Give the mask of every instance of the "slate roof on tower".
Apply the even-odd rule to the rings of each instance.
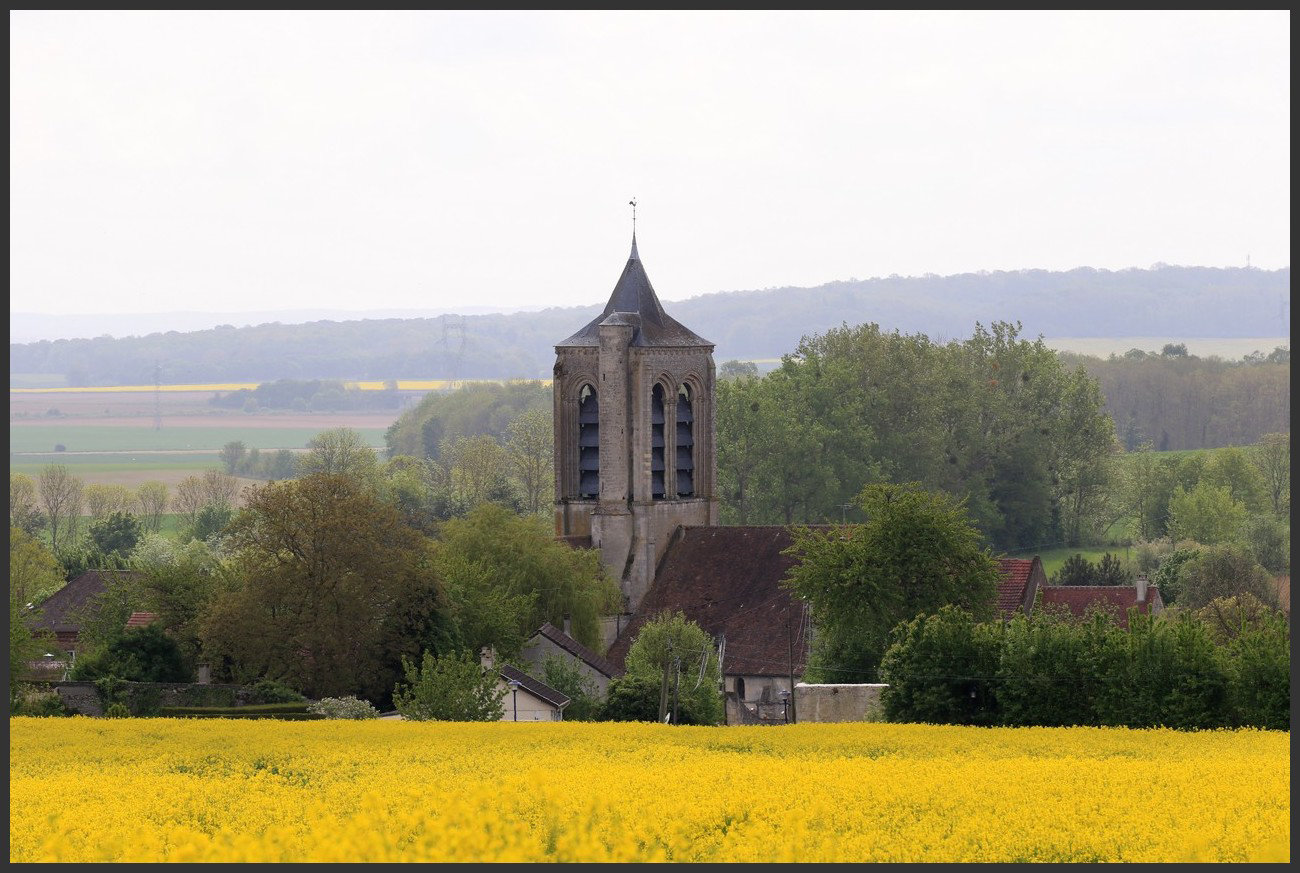
[[[640,261],[634,234],[629,259],[603,312],[572,336],[556,344],[557,347],[599,346],[598,326],[614,313],[632,313],[638,315],[640,323],[630,344],[635,347],[704,347],[713,348],[714,344],[700,337],[665,313]]]

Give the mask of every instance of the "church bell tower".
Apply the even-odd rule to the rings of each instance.
[[[634,611],[654,579],[655,569],[678,525],[717,525],[713,345],[665,314],[639,257],[634,229],[629,258],[603,312],[575,334],[557,344],[553,386],[557,536],[590,536],[610,574],[620,583],[627,611]]]

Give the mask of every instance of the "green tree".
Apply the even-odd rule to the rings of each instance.
[[[67,466],[51,464],[42,468],[38,480],[39,495],[50,531],[51,546],[56,552],[75,538],[78,518],[83,504],[85,487],[83,480],[73,475]]]
[[[998,567],[986,548],[982,548],[978,531],[967,520],[964,503],[946,495],[928,492],[914,483],[907,485],[871,485],[864,489],[857,502],[867,519],[866,523],[823,530],[794,528],[794,545],[786,552],[798,560],[786,580],[791,590],[811,604],[815,635],[809,674],[820,678],[823,668],[834,668],[837,681],[876,681],[876,672],[894,626],[919,614],[931,612],[946,604],[955,604],[981,617],[992,616]]]
[[[401,660],[406,683],[398,683],[393,690],[394,705],[404,719],[416,721],[499,721],[504,713],[503,700],[505,693],[494,670],[484,670],[476,658],[467,652],[435,656],[426,650],[418,668],[404,656]]]
[[[481,435],[473,437],[458,437],[444,445],[440,457],[449,467],[452,486],[459,499],[467,506],[475,506],[488,501],[509,502],[511,496],[507,473],[509,459],[506,451],[491,435]]]
[[[1271,573],[1284,574],[1289,571],[1289,526],[1270,514],[1251,515],[1241,529],[1241,539],[1259,563]]]
[[[248,450],[246,445],[241,441],[230,441],[223,445],[219,455],[226,473],[234,475],[239,471],[240,465]]]
[[[106,555],[111,554],[128,557],[139,541],[142,534],[142,527],[139,520],[133,515],[116,509],[105,517],[91,523],[88,532],[90,541],[96,550]]]
[[[223,533],[233,518],[234,512],[231,507],[217,504],[208,504],[201,509],[197,515],[193,526],[188,530],[192,539],[203,541]]]
[[[625,677],[635,678],[626,689],[618,678],[611,683],[609,697],[620,707],[632,688],[642,689],[648,683],[654,686],[656,706],[661,705],[670,716],[674,699],[677,704],[677,724],[721,724],[726,717],[721,692],[721,678],[714,640],[696,623],[688,620],[679,612],[661,614],[645,623],[638,632],[625,659]],[[654,720],[658,720],[660,710],[656,709]]]
[[[309,452],[298,459],[299,474],[304,476],[315,474],[338,475],[348,476],[367,483],[372,483],[379,473],[379,462],[374,450],[366,443],[360,433],[350,428],[336,428],[319,433],[308,442]]]
[[[10,597],[25,609],[28,604],[38,605],[64,585],[63,569],[51,551],[35,537],[16,527],[10,527]]]
[[[566,615],[571,618],[572,636],[593,650],[601,648],[600,617],[621,609],[621,595],[601,566],[595,550],[578,550],[556,540],[548,522],[538,517],[521,517],[500,506],[482,503],[462,519],[451,519],[442,524],[435,560],[439,578],[446,579],[457,622],[474,651],[490,643],[504,659],[512,656],[520,643],[546,621],[561,627]],[[511,627],[509,640],[492,636]]]
[[[235,501],[240,489],[238,479],[222,470],[210,469],[204,472],[202,479],[204,506],[214,506],[222,508],[233,508]],[[195,518],[197,522],[197,513]]]
[[[541,410],[528,410],[513,419],[507,427],[506,451],[512,471],[519,485],[523,500],[523,511],[535,514],[550,506],[554,487],[554,430],[551,414]]]
[[[1182,568],[1180,576],[1181,590],[1178,596],[1179,605],[1192,609],[1199,609],[1217,598],[1250,595],[1272,608],[1278,608],[1278,592],[1271,575],[1257,563],[1248,549],[1238,543],[1204,547]]]
[[[741,361],[732,359],[724,362],[717,368],[717,378],[726,380],[746,377],[757,378],[759,374],[757,365],[751,361]]]
[[[184,478],[177,484],[172,506],[185,518],[188,525],[192,527],[197,520],[197,515],[206,503],[203,481],[200,477],[191,475]]]
[[[108,677],[137,682],[188,682],[193,678],[176,643],[158,623],[129,629],[103,649],[88,657],[80,659],[71,672],[71,677],[79,681],[92,680]]]
[[[1190,539],[1209,545],[1231,541],[1237,537],[1245,522],[1247,515],[1245,507],[1233,499],[1228,488],[1200,482],[1191,490],[1185,490],[1181,485],[1176,487],[1169,503],[1169,533],[1176,539]]]
[[[978,624],[966,610],[946,604],[931,615],[921,615],[896,627],[891,634],[891,643],[881,660],[881,678],[888,686],[882,693],[882,704],[888,720],[944,724],[997,724],[999,719],[995,703],[995,681],[999,663],[1002,631],[999,624]]]
[[[1244,628],[1227,648],[1228,671],[1231,678],[1231,695],[1236,723],[1268,729],[1290,731],[1290,690],[1291,684],[1290,636],[1288,623],[1281,613],[1272,611],[1255,624]]]
[[[1264,490],[1275,514],[1281,515],[1289,505],[1289,434],[1273,433],[1263,435],[1250,458],[1260,472],[1264,485]]]
[[[147,481],[138,486],[135,496],[135,505],[138,511],[145,532],[156,533],[160,532],[162,515],[167,511],[169,500],[169,491],[167,485],[160,481]]]
[[[38,507],[35,484],[31,478],[23,474],[10,473],[10,512],[11,528],[18,528],[33,536],[39,533],[44,525],[43,517]]]
[[[115,483],[93,483],[86,486],[84,490],[85,508],[93,521],[101,520],[116,512],[129,512],[133,501],[133,497],[128,487]]]
[[[1069,556],[1052,576],[1051,583],[1055,585],[1070,586],[1086,586],[1096,584],[1097,568],[1079,552]]]
[[[1266,486],[1264,478],[1247,453],[1241,447],[1229,446],[1214,451],[1204,470],[1203,480],[1211,485],[1225,488],[1233,501],[1240,504],[1249,511],[1260,511],[1264,509],[1266,500],[1265,493]]]
[[[241,681],[261,677],[284,681],[314,698],[357,694],[372,700],[386,699],[400,673],[400,657],[447,645],[440,636],[446,604],[433,572],[429,543],[421,535],[402,524],[396,510],[381,501],[370,487],[350,476],[317,474],[300,479],[248,488],[245,505],[228,530],[232,572],[241,582],[236,590],[220,594],[202,618],[200,634],[205,652],[227,658],[233,677]]]
[[[230,570],[202,540],[192,539],[183,544],[159,535],[147,535],[133,554],[131,563],[135,595],[144,609],[158,615],[157,622],[177,643],[188,666],[204,661],[199,625],[210,605],[221,595],[238,589],[239,581]]]
[[[540,673],[536,678],[570,698],[570,703],[564,708],[563,717],[565,721],[593,721],[599,717],[602,702],[596,685],[577,665],[572,659],[548,655],[542,663]]]

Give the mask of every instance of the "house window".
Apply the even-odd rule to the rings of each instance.
[[[651,489],[652,499],[662,499],[666,496],[665,479],[665,428],[666,416],[664,387],[657,383],[652,390],[651,423],[652,448],[651,457],[651,470],[652,480]]]
[[[597,394],[592,386],[584,384],[578,394],[578,431],[579,479],[578,494],[579,498],[596,498],[599,494],[599,418]]]
[[[676,471],[677,493],[679,497],[690,497],[694,495],[693,481],[694,463],[693,410],[691,391],[686,384],[679,389],[677,397],[676,424]]]

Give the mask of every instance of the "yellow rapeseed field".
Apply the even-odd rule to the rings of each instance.
[[[737,728],[694,728],[644,724],[343,722],[11,718],[11,861],[532,861],[1072,861],[1289,860],[1289,733],[1248,730],[1184,733],[1167,730],[1087,729],[1002,729],[872,724]]]

